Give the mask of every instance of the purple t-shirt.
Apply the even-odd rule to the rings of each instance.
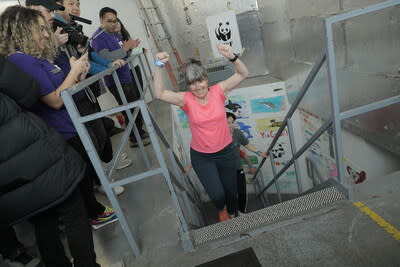
[[[66,77],[63,71],[56,65],[54,65],[45,59],[39,59],[23,53],[18,52],[9,56],[8,59],[38,81],[40,85],[41,96],[44,96],[56,90],[62,83]],[[31,110],[33,112],[43,119],[47,124],[53,127],[67,139],[69,139],[77,135],[77,132],[67,111],[64,106],[60,109],[54,109],[41,101],[37,101],[34,105]]]
[[[106,49],[110,51],[114,51],[122,48],[123,42],[122,37],[117,33],[110,33],[102,32],[101,34],[97,34],[103,30],[100,28],[92,35],[96,37],[92,41],[92,47],[95,52],[100,53],[101,50]],[[118,69],[117,73],[120,80],[121,84],[128,84],[133,81],[131,71],[127,63],[126,65]],[[115,86],[114,80],[111,75],[105,77],[105,81],[107,86]]]

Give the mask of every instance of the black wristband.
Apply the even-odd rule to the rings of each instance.
[[[235,62],[238,58],[239,57],[238,54],[234,53],[234,58],[233,59],[229,59],[230,62]]]

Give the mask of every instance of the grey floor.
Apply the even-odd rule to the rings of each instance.
[[[262,266],[400,266],[400,242],[355,207],[351,201],[342,201],[331,206],[260,230],[257,236],[244,238],[236,242],[226,243],[221,242],[207,245],[190,252],[183,252],[178,236],[178,220],[163,177],[157,176],[127,185],[126,192],[119,198],[141,250],[141,255],[134,258],[118,223],[103,228],[95,232],[94,237],[98,261],[103,266],[195,266],[248,247],[253,248]],[[355,186],[356,200],[360,200],[396,228],[400,228],[399,204],[400,172],[383,177],[372,177],[362,184]],[[149,105],[168,139],[171,140],[170,110],[168,105],[156,101]],[[139,149],[125,148],[134,163],[131,167],[118,171],[117,176],[122,177],[146,170]],[[151,146],[146,146],[153,166],[158,166]]]

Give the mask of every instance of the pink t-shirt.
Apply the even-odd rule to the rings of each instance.
[[[226,98],[219,84],[209,87],[209,93],[208,102],[205,106],[199,103],[191,92],[184,92],[184,104],[181,109],[186,113],[192,133],[191,147],[198,152],[207,153],[214,153],[219,151],[232,142],[232,137],[228,127],[224,105]]]

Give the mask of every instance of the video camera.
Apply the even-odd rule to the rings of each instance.
[[[77,23],[76,21],[78,21],[82,22],[86,24],[92,24],[92,21],[89,20],[81,17],[72,15],[70,14],[71,19],[71,23],[69,24],[68,24],[56,19],[54,21],[54,28],[61,27],[62,29],[61,33],[67,33],[68,35],[68,40],[67,44],[70,45],[76,49],[78,45],[85,46],[87,46],[86,45],[88,41],[88,37],[84,35],[82,30],[83,26],[83,25]]]

